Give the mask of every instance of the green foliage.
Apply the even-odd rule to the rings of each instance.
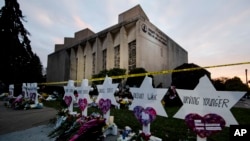
[[[178,72],[174,72],[172,75],[172,85],[176,87],[176,88],[183,89],[190,89],[190,90],[194,89],[199,82],[199,79],[205,75],[207,75],[209,79],[210,77],[210,73],[206,70],[201,68],[197,65],[192,63],[188,64],[189,63],[185,63],[175,68],[174,70],[191,69],[197,69],[198,70],[196,70],[184,71]],[[198,69],[197,68],[200,68]]]
[[[114,68],[113,69],[107,70],[103,70],[98,73],[99,74],[92,75],[92,78],[102,78],[108,76],[114,76],[125,75],[126,71],[126,69]],[[115,79],[114,78],[113,83],[119,83],[123,80],[121,79]],[[101,84],[104,82],[102,81],[96,81],[93,83],[97,84]]]
[[[222,78],[213,79],[212,82],[214,86],[216,89],[217,90],[221,91],[226,89],[224,83],[225,85],[225,83],[228,78],[224,77],[220,77]]]
[[[226,90],[231,91],[247,91],[248,88],[247,85],[244,84],[239,77],[235,77],[231,79],[229,79],[225,82],[225,86]]]
[[[216,90],[225,91],[249,91],[249,89],[247,85],[242,82],[240,78],[235,76],[236,77],[230,78],[222,77],[212,80],[214,87],[215,85]]]
[[[140,87],[140,86],[143,81],[145,77],[146,76],[139,76],[137,77],[131,77],[127,78],[126,85],[130,86],[131,87]],[[143,68],[136,68],[131,70],[130,70],[129,74],[134,74],[147,73],[147,71]],[[153,76],[152,75],[148,76],[151,77],[153,80]],[[154,82],[152,82],[153,88],[154,86]]]

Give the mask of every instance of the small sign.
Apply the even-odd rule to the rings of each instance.
[[[198,114],[190,114],[186,116],[185,121],[187,126],[200,137],[203,138],[211,136],[211,135],[221,131],[225,126],[225,120],[220,116],[216,114],[208,114],[204,116],[203,117]]]
[[[250,137],[250,125],[230,125],[230,141],[249,141]]]

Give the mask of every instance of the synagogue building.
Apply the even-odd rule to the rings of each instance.
[[[148,72],[168,70],[172,70],[176,67],[188,62],[188,52],[154,25],[152,24],[140,5],[136,5],[136,6],[120,14],[118,18],[118,23],[99,32],[95,33],[87,28],[75,33],[74,37],[64,37],[64,44],[56,44],[55,47],[54,52],[48,55],[47,78],[47,82],[56,82],[72,80],[76,80],[80,81],[83,79],[91,79],[93,74],[97,74],[102,70],[116,68],[126,69],[128,74],[130,69],[139,68],[143,68]],[[155,85],[162,83],[165,88],[171,85],[171,74],[163,74],[161,75],[154,75],[154,81]]]

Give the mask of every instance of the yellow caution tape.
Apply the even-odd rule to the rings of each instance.
[[[191,71],[203,69],[208,69],[212,68],[225,67],[239,65],[243,65],[250,64],[250,62],[242,62],[240,63],[227,64],[219,65],[210,66],[200,67],[188,68],[184,69],[172,70],[166,70],[154,72],[141,73],[137,74],[129,74],[117,76],[108,76],[111,77],[113,79],[121,79],[131,77],[136,77],[152,75],[171,74],[170,73],[178,72]],[[67,81],[64,81],[60,82],[53,82],[39,83],[39,85],[51,85],[66,84],[69,82]],[[94,78],[88,80],[90,81],[100,81],[105,79],[105,77],[101,77],[103,78]],[[80,81],[74,81],[77,83],[81,83],[81,79]]]

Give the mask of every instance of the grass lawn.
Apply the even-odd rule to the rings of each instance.
[[[156,120],[151,124],[151,126],[150,130],[152,134],[153,135],[159,137],[163,139],[163,141],[179,141],[179,139],[187,141],[196,141],[196,135],[188,129],[186,125],[184,120],[172,118],[174,114],[178,111],[180,107],[173,107],[169,108],[169,107],[165,109],[168,115],[168,118],[157,116]],[[133,129],[132,130],[138,133],[138,131],[142,129],[142,125],[138,122],[133,113],[133,112],[126,109],[116,109],[112,106],[110,115],[114,115],[114,121],[118,127],[119,129],[123,129],[125,126],[129,126]],[[240,108],[232,108],[231,111],[236,119],[239,123],[240,124],[246,124],[250,125],[250,109]],[[210,137],[207,138],[207,141],[228,141],[229,139],[229,127],[225,127],[221,132],[215,134]],[[52,107],[56,109],[60,109],[60,102],[56,101],[45,101],[44,104],[45,106]],[[88,107],[88,114],[90,114],[94,112],[97,112],[102,113],[99,109],[94,107],[90,107],[89,109]],[[74,109],[78,111],[80,110],[76,109]]]

